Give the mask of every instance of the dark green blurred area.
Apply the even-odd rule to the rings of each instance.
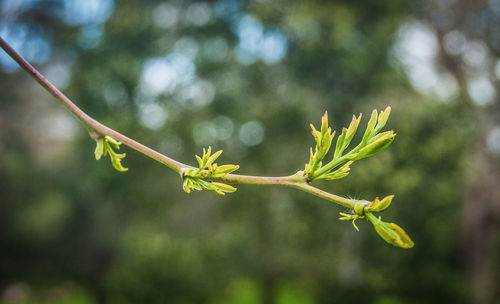
[[[338,218],[343,209],[319,198],[291,189],[240,185],[235,193],[221,197],[208,192],[183,193],[181,178],[171,170],[125,147],[127,173],[116,172],[107,159],[94,161],[94,142],[62,106],[24,72],[5,69],[0,78],[0,303],[267,303],[286,304],[333,303],[499,303],[500,293],[500,191],[499,138],[490,131],[500,124],[499,96],[500,6],[497,1],[274,1],[106,1],[109,15],[93,21],[91,9],[84,21],[62,9],[75,1],[0,1],[0,34],[26,55],[32,53],[31,61],[87,114],[132,138],[182,162],[195,165],[195,157],[206,146],[225,150],[218,162],[240,164],[239,174],[287,175],[303,169],[313,142],[308,123],[318,124],[325,109],[336,132],[348,124],[353,114],[364,113],[363,126],[373,109],[393,108],[388,127],[398,134],[392,147],[375,157],[355,163],[350,175],[339,181],[317,183],[322,188],[336,194],[369,200],[394,193],[396,197],[383,219],[401,224],[415,242],[415,248],[406,251],[384,243],[368,223],[358,222],[360,232]],[[434,66],[441,78],[434,80],[413,77],[398,52],[412,28],[433,33],[436,40]],[[480,60],[464,51],[453,53],[460,46],[449,33],[460,33],[470,42],[483,47],[486,67],[470,64]],[[35,46],[23,44],[34,31],[45,38],[51,51],[45,62]],[[428,37],[418,37],[405,47],[426,53]],[[475,79],[488,79],[494,95],[488,102],[484,80],[474,92]],[[449,87],[440,84],[447,78]]]

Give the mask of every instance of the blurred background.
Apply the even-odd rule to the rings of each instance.
[[[219,162],[241,164],[239,174],[286,175],[302,170],[313,142],[308,124],[318,124],[325,109],[335,130],[349,124],[352,114],[364,113],[365,121],[372,109],[394,108],[388,126],[399,134],[391,148],[372,158],[357,162],[346,179],[317,185],[339,195],[368,199],[394,194],[396,198],[383,219],[402,225],[417,244],[410,250],[402,250],[384,243],[367,222],[358,222],[361,231],[356,233],[351,224],[337,220],[342,208],[297,190],[240,185],[236,193],[223,197],[207,192],[184,194],[178,174],[124,146],[126,173],[115,172],[108,160],[94,161],[94,143],[79,122],[0,50],[0,303],[262,303],[266,304],[355,303],[500,303],[500,0],[374,1],[222,0],[210,1],[68,0],[0,0],[0,35],[82,109],[105,124],[180,161],[192,164],[204,145],[225,150]]]

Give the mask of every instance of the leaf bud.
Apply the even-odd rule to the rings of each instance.
[[[376,218],[372,213],[368,212],[367,211],[366,215],[368,219],[373,225],[377,233],[388,243],[394,246],[402,248],[412,248],[414,245],[414,243],[405,231],[401,227],[394,223],[383,222],[380,217]]]
[[[394,223],[387,223],[380,221],[378,224],[374,225],[376,232],[388,243],[397,247],[404,248],[412,248],[414,245],[414,243],[404,230],[401,227]]]

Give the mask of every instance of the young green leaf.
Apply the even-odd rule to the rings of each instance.
[[[333,180],[342,178],[348,175],[350,171],[350,166],[353,162],[354,161],[349,161],[342,166],[336,170],[330,173],[323,175],[319,176],[317,179]]]
[[[359,116],[357,119],[355,115],[354,114],[352,120],[348,128],[347,129],[345,137],[343,144],[343,150],[345,150],[348,146],[352,140],[356,132],[362,117],[362,116],[361,112]]]
[[[335,150],[334,154],[333,159],[336,159],[340,157],[344,151],[344,142],[346,137],[347,129],[343,127],[341,135],[337,138],[337,141]]]
[[[120,147],[121,143],[110,136],[105,136],[105,139],[108,143],[109,144],[114,148],[118,150],[119,148],[120,150]]]
[[[95,159],[98,160],[101,158],[104,152],[104,138],[100,138],[96,140],[96,148],[94,152],[95,156]]]
[[[369,140],[368,139],[372,136],[372,131],[374,130],[377,120],[377,114],[378,114],[377,110],[374,109],[372,112],[371,117],[368,123],[367,122],[367,127],[363,136],[362,142],[365,143]]]
[[[212,182],[211,185],[216,189],[222,192],[223,193],[218,193],[224,195],[226,191],[228,193],[235,192],[237,189],[229,185],[222,183],[216,182]]]
[[[389,106],[383,111],[381,111],[378,117],[378,122],[373,132],[376,134],[385,126],[391,112],[391,107]]]
[[[211,176],[212,177],[221,177],[234,171],[240,168],[239,167],[238,165],[223,165],[216,168]]]
[[[223,151],[221,150],[218,151],[209,157],[208,158],[206,164],[207,167],[211,166],[214,161],[220,156]]]
[[[374,155],[386,149],[393,141],[396,134],[393,133],[393,131],[387,131],[376,136],[373,141],[369,141],[370,143],[360,149],[357,153],[352,156],[351,160],[357,160],[369,157]]]
[[[377,198],[374,199],[370,204],[370,205],[365,208],[366,211],[373,212],[379,212],[384,210],[388,208],[391,203],[393,198],[394,198],[394,195],[391,195],[387,196],[381,200],[380,200]]]
[[[124,172],[129,170],[121,165],[121,161],[126,155],[125,153],[119,154],[114,151],[113,148],[117,150],[120,148],[120,142],[116,140],[109,136],[107,136],[98,139],[96,148],[94,152],[96,160],[99,160],[103,156],[109,155],[112,165],[117,171]]]
[[[108,152],[110,156],[113,167],[118,171],[123,172],[128,171],[128,168],[123,167],[121,163],[121,161],[126,155],[125,153],[119,154],[110,149],[109,148]]]

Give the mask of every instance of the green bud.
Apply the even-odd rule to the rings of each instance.
[[[377,233],[388,243],[394,246],[402,248],[412,248],[414,245],[414,243],[404,230],[396,224],[392,223],[382,222],[380,216],[378,219],[370,213],[367,213],[367,217],[373,225]]]
[[[397,247],[404,248],[412,248],[414,245],[414,243],[404,230],[401,227],[394,223],[390,223],[380,222],[381,224],[375,225],[375,229],[380,236],[387,242]]]

